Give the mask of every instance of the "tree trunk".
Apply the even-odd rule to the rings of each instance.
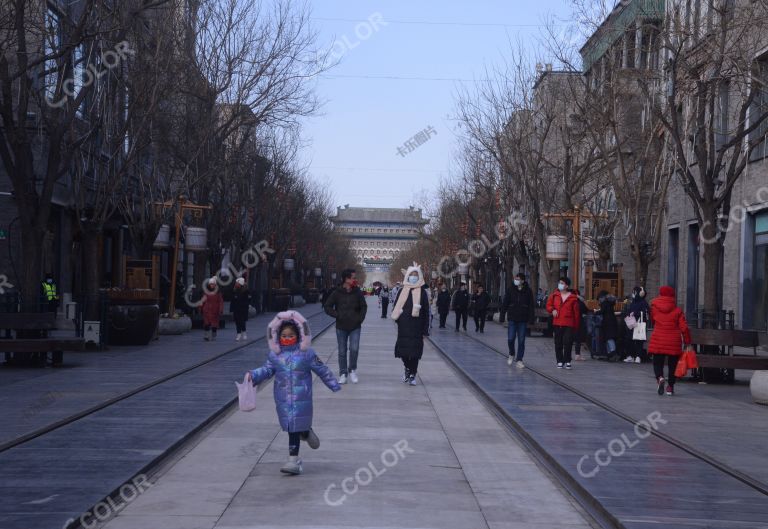
[[[85,320],[99,320],[99,263],[99,243],[100,229],[89,227],[83,229],[82,235],[83,255],[82,266],[83,274],[82,278],[84,294],[86,298]]]
[[[723,244],[723,239],[705,238],[710,243],[702,243],[704,247],[703,257],[704,263],[703,283],[704,287],[703,305],[704,313],[704,327],[716,326],[717,322],[717,314],[720,308],[718,305],[718,295],[719,285],[722,278],[719,268],[721,251]]]
[[[45,232],[33,225],[21,224],[21,233],[22,262],[16,263],[18,278],[21,284],[20,292],[22,297],[21,312],[39,312],[43,309],[42,304],[43,300],[41,286],[43,276],[42,261],[43,246],[41,242],[44,238]]]

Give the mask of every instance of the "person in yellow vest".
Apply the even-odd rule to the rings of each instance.
[[[47,302],[49,312],[56,312],[58,307],[59,298],[56,285],[54,281],[52,273],[47,273],[45,280],[42,284],[43,296],[44,302]]]

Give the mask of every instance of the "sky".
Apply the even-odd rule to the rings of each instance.
[[[568,17],[569,0],[477,0],[473,1],[391,0],[374,2],[355,0],[311,0],[312,23],[319,36],[321,46],[332,47],[341,62],[318,79],[317,94],[324,103],[319,115],[304,122],[303,136],[308,145],[303,151],[303,159],[313,179],[330,188],[334,199],[332,206],[401,207],[420,204],[426,195],[432,201],[442,180],[454,172],[457,143],[455,113],[456,97],[461,85],[471,86],[484,77],[486,68],[492,69],[510,55],[510,46],[519,40],[534,43],[547,16]],[[409,153],[404,144],[429,127],[434,130],[426,141]]]

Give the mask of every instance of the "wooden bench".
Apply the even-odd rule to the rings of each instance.
[[[63,351],[82,351],[85,347],[85,341],[81,338],[54,338],[48,337],[48,333],[55,328],[56,318],[54,313],[0,313],[0,328],[5,330],[4,336],[0,336],[0,351],[4,352],[6,362],[10,362],[18,355],[35,357],[44,364],[48,353],[52,353],[52,364],[58,366],[63,363]]]
[[[552,333],[551,316],[545,308],[536,308],[534,311],[534,322],[527,327],[532,332],[537,332],[542,333],[543,336],[551,336]]]
[[[757,349],[766,339],[763,333],[751,330],[705,329],[690,329],[691,341],[697,351],[697,358],[701,369],[714,369],[721,370],[723,378],[727,381],[734,380],[734,369],[768,370],[768,356],[757,356]],[[734,347],[753,348],[753,355],[735,354]],[[705,353],[702,348],[715,348],[719,348],[719,354]]]

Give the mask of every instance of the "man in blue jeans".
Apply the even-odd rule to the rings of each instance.
[[[525,351],[525,342],[528,323],[533,321],[535,308],[533,294],[526,281],[524,274],[520,273],[514,276],[514,285],[505,292],[502,309],[506,313],[508,322],[508,342],[509,354],[507,362],[509,366],[516,360],[516,367],[524,368],[523,358]],[[515,340],[517,344],[517,351],[515,354]]]
[[[361,327],[367,313],[367,304],[363,294],[357,283],[354,269],[345,269],[342,273],[342,284],[333,290],[324,304],[324,309],[327,314],[336,319],[336,330],[338,346],[339,384],[346,384],[348,378],[354,384],[358,383],[357,364]],[[349,363],[347,359],[347,353],[349,349]]]

